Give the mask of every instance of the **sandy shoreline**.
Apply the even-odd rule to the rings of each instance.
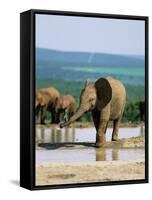
[[[80,183],[99,182],[129,180],[136,180],[145,178],[145,162],[144,157],[142,158],[132,159],[132,161],[130,156],[128,160],[115,160],[111,161],[109,160],[90,162],[59,162],[61,163],[53,162],[42,162],[36,165],[36,185],[48,185],[65,184]],[[105,144],[104,148],[95,149],[94,144],[79,143],[77,144],[75,143],[51,144],[45,143],[47,144],[40,144],[35,148],[39,151],[45,151],[49,152],[48,150],[54,149],[58,149],[58,153],[64,151],[65,150],[76,150],[78,149],[82,151],[84,149],[94,149],[97,151],[96,157],[102,156],[102,151],[112,149],[115,153],[116,149],[120,151],[124,149],[140,149],[144,151],[145,143],[144,137],[133,137],[131,138],[121,139],[116,142],[112,142],[110,141]],[[102,159],[97,159],[100,160]]]
[[[138,136],[140,137],[135,137],[119,139],[118,141],[108,141],[102,146],[105,148],[120,148],[118,149],[125,148],[144,148],[145,146],[145,138],[142,136]],[[95,143],[90,142],[86,143],[81,142],[77,143],[76,142],[72,143],[68,142],[69,143],[53,143],[55,144],[48,143],[44,143],[36,144],[36,150],[47,149],[60,148],[61,150],[64,149],[68,148],[68,149],[72,148],[73,149],[81,148],[82,149],[87,147],[85,146],[92,148],[90,147],[95,148]]]
[[[87,162],[81,163],[44,163],[36,165],[36,185],[46,185],[61,184],[80,183],[99,182],[114,181],[127,180],[131,180],[144,179],[145,177],[145,163],[144,159],[139,159],[137,160],[115,161],[101,161],[95,162],[89,163],[91,162],[85,163]]]

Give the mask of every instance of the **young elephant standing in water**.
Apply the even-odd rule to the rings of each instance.
[[[113,126],[112,141],[114,141],[118,140],[118,132],[119,126],[123,113],[125,105],[126,99],[126,92],[124,87],[122,83],[118,80],[114,79],[111,77],[105,77],[107,78],[102,78],[98,79],[95,83],[86,83],[85,88],[82,90],[80,98],[80,104],[78,109],[74,115],[70,118],[68,122],[62,123],[60,125],[61,128],[65,126],[67,126],[72,123],[80,117],[87,111],[91,111],[95,127],[97,132],[96,137],[96,147],[102,147],[106,140],[106,131],[108,124],[108,123],[111,119],[113,122]]]

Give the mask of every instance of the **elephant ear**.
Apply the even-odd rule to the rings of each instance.
[[[95,83],[95,85],[97,96],[97,108],[100,110],[102,110],[110,101],[112,97],[112,89],[110,85],[108,80],[104,78],[102,78],[98,79]]]

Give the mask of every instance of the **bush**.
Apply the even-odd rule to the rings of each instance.
[[[140,113],[139,108],[136,102],[132,101],[128,101],[126,104],[122,120],[124,122],[136,122],[140,121]]]

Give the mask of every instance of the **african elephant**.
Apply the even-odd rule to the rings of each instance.
[[[43,88],[36,91],[35,103],[36,113],[36,117],[40,118],[40,123],[43,124],[45,123],[45,115],[46,111],[52,112],[51,113],[52,119],[52,123],[58,123],[59,121],[58,117],[55,113],[55,104],[56,100],[60,97],[60,93],[54,88],[52,87],[48,87],[50,88]]]
[[[67,121],[74,113],[76,109],[76,105],[75,98],[73,96],[69,95],[64,95],[66,96],[61,96],[56,100],[55,109],[56,113],[60,115],[62,113],[64,113],[64,120]]]
[[[105,78],[100,78],[96,81],[93,83],[87,83],[81,93],[80,98],[80,104],[78,109],[74,115],[70,118],[68,122],[62,123],[60,125],[61,128],[68,125],[73,122],[80,117],[87,111],[91,111],[95,127],[97,132],[96,135],[96,147],[101,147],[106,141],[106,131],[108,124],[108,123],[111,119],[113,122],[113,126],[112,141],[114,141],[118,140],[118,130],[121,118],[122,118],[126,100],[126,93],[125,88],[122,83],[118,80],[114,79],[111,77],[107,77]]]

